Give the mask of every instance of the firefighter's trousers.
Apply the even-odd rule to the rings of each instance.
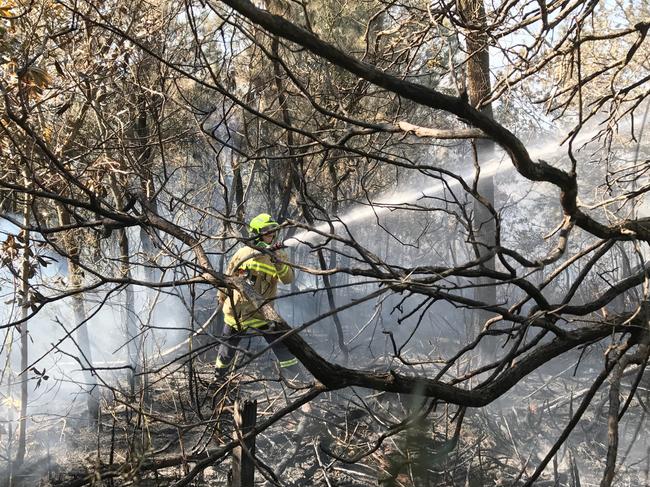
[[[224,326],[221,339],[223,340],[219,348],[215,365],[217,374],[225,373],[230,367],[236,352],[236,349],[241,339],[248,335],[260,335],[270,344],[275,355],[280,369],[289,370],[297,369],[298,361],[291,353],[283,342],[272,343],[281,336],[281,332],[275,331],[268,324],[258,327],[250,328],[240,331],[234,327],[224,323]]]

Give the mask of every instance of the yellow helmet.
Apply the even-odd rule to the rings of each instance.
[[[277,222],[273,220],[272,216],[266,213],[261,213],[252,219],[249,224],[249,230],[251,234],[255,235],[259,235],[259,234],[277,227],[280,225]]]

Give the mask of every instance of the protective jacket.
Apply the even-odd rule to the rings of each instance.
[[[233,276],[240,274],[245,274],[257,292],[267,300],[272,301],[277,295],[278,280],[285,284],[291,283],[294,278],[293,269],[285,263],[287,259],[286,253],[277,249],[272,256],[250,247],[245,247],[238,250],[227,265],[226,274]],[[240,330],[244,330],[250,327],[255,328],[262,327],[268,323],[255,305],[247,300],[237,291],[228,289],[219,291],[219,299],[223,306],[224,320],[226,324]]]

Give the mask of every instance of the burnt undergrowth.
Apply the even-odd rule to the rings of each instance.
[[[315,485],[448,486],[523,485],[574,415],[596,370],[587,364],[556,363],[552,373],[536,372],[486,409],[464,409],[413,395],[395,394],[352,388],[329,392],[315,383],[286,383],[262,359],[233,374],[220,383],[215,383],[209,363],[181,368],[149,377],[147,388],[135,397],[116,388],[103,391],[100,416],[96,422],[71,409],[65,416],[33,420],[26,463],[18,470],[7,472],[2,486],[149,486],[192,485],[219,486],[228,484],[234,433],[233,412],[235,401],[249,399],[258,401],[256,445],[256,484],[288,486]],[[607,450],[607,390],[599,391],[565,443],[559,449],[535,486],[593,486],[604,467]],[[645,380],[641,382],[621,424],[617,485],[648,485],[647,406],[650,402]]]

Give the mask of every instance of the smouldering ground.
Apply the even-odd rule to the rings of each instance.
[[[532,376],[492,407],[466,412],[457,443],[453,438],[457,417],[457,408],[437,404],[426,418],[403,427],[402,421],[431,404],[414,397],[352,389],[321,394],[306,407],[298,408],[257,435],[258,481],[287,486],[376,485],[414,486],[429,485],[452,486],[521,485],[557,439],[584,393],[584,378],[567,369],[558,373]],[[67,418],[52,418],[31,424],[27,465],[15,475],[14,485],[71,485],[95,471],[111,472],[112,480],[97,481],[92,485],[122,485],[165,486],[183,479],[202,458],[217,453],[230,442],[233,432],[232,410],[235,399],[255,399],[258,403],[258,425],[262,423],[306,391],[291,389],[276,379],[273,371],[249,367],[245,374],[235,375],[217,391],[206,388],[212,377],[211,365],[205,365],[190,378],[186,368],[159,374],[151,381],[149,394],[132,400],[122,394],[105,390],[100,424],[90,426],[72,411]],[[536,485],[580,486],[597,485],[605,463],[606,443],[606,394],[595,398],[593,405]],[[626,457],[617,477],[617,486],[648,485],[648,425],[645,419],[648,390],[644,388],[632,402],[621,436],[620,458]],[[188,485],[225,486],[231,459],[226,455],[205,469]]]

